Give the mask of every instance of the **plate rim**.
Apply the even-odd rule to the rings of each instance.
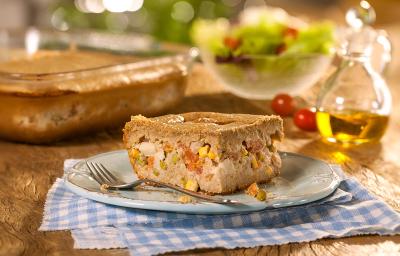
[[[265,202],[254,202],[241,205],[233,205],[219,204],[208,202],[200,202],[193,204],[175,202],[149,201],[133,199],[95,191],[91,191],[74,183],[68,179],[73,172],[67,170],[63,178],[66,186],[70,191],[85,198],[110,205],[136,209],[183,213],[190,214],[231,214],[258,211],[268,209],[275,209],[293,206],[297,206],[315,202],[328,196],[334,192],[339,186],[341,182],[341,178],[339,176],[334,170],[330,164],[322,160],[296,153],[290,152],[278,151],[282,155],[292,157],[300,157],[325,164],[330,170],[333,177],[329,185],[318,191],[307,195],[307,197],[300,200],[292,201],[289,203],[279,203],[269,204]],[[104,156],[116,154],[127,154],[126,150],[121,149],[101,153],[82,159],[74,164],[69,170],[81,171],[76,167],[86,161]]]

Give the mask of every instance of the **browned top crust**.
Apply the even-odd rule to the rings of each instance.
[[[106,53],[83,51],[40,51],[32,56],[0,63],[0,94],[8,94],[28,97],[51,96],[56,96],[75,93],[86,93],[95,91],[106,90],[130,86],[142,86],[160,84],[173,80],[181,79],[187,75],[186,57],[179,55],[166,57],[143,59],[139,59],[132,56],[123,56]]]
[[[281,119],[280,117],[272,115],[271,116],[263,115],[237,114],[231,114],[208,112],[190,112],[177,115],[172,114],[151,118],[147,118],[140,115],[134,116],[130,119],[134,122],[139,123],[149,122],[161,128],[177,130],[180,132],[198,132],[212,134],[216,134],[228,130],[233,130],[264,123],[274,122]]]
[[[134,62],[139,59],[135,57],[118,55],[108,53],[70,50],[60,51],[57,50],[51,51],[40,50],[31,56],[27,56],[22,58],[0,63],[0,71],[10,73],[37,74],[45,74],[66,72],[79,71],[77,70],[89,69],[112,65],[120,64],[130,62]]]
[[[264,137],[274,135],[277,140],[283,139],[283,121],[279,116],[269,115],[229,114],[209,112],[192,112],[176,115],[168,115],[151,118],[147,118],[141,115],[131,116],[131,121],[126,124],[124,130],[124,141],[127,146],[140,141],[142,137],[152,138],[165,138],[167,139],[172,137],[183,142],[185,138],[189,137],[194,141],[208,137],[208,142],[217,142],[221,143],[221,140],[228,140],[239,135],[242,137]]]

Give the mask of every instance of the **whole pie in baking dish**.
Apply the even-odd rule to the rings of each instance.
[[[191,59],[185,54],[174,54],[156,57],[112,54],[108,52],[73,50],[60,51],[52,50],[40,50],[34,54],[28,56],[22,51],[15,50],[10,58],[0,63],[0,133],[0,138],[32,143],[46,143],[95,131],[121,126],[127,122],[132,115],[141,114],[150,116],[159,115],[176,104],[183,98]]]
[[[283,123],[281,118],[277,116],[249,115],[245,114],[227,114],[207,112],[195,112],[176,115],[168,115],[152,118],[147,118],[140,115],[132,117],[130,122],[125,125],[123,138],[134,170],[139,178],[149,178],[183,187],[195,191],[200,190],[212,194],[229,193],[246,188],[254,182],[263,183],[278,175],[281,165],[281,161],[275,143],[283,138]]]

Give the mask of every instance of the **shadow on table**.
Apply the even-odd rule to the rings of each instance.
[[[215,94],[202,94],[189,96],[185,97],[181,103],[175,107],[170,110],[170,112],[175,113],[193,112],[196,111],[206,112],[211,111],[211,112],[234,113],[261,114],[272,114],[268,106],[271,105],[266,101],[256,101],[240,98],[229,93],[217,93]]]
[[[345,147],[341,145],[332,143],[326,142],[321,139],[317,139],[309,142],[300,148],[298,152],[305,155],[315,156],[322,159],[339,164],[343,165],[349,171],[355,171],[362,167],[367,167],[377,159],[381,158],[382,148],[382,143],[372,143],[349,147]]]

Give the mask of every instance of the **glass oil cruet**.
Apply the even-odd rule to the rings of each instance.
[[[384,134],[388,124],[392,101],[389,89],[382,75],[391,59],[391,44],[385,32],[373,29],[370,25],[375,21],[375,14],[374,10],[367,1],[361,1],[359,7],[349,9],[346,14],[346,21],[349,26],[341,33],[342,39],[337,55],[341,59],[337,69],[328,79],[322,87],[317,100],[316,113],[317,126],[324,140],[348,145],[357,145],[369,142],[377,142]],[[380,64],[379,70],[375,70],[372,63],[372,56],[377,45],[381,45]]]

